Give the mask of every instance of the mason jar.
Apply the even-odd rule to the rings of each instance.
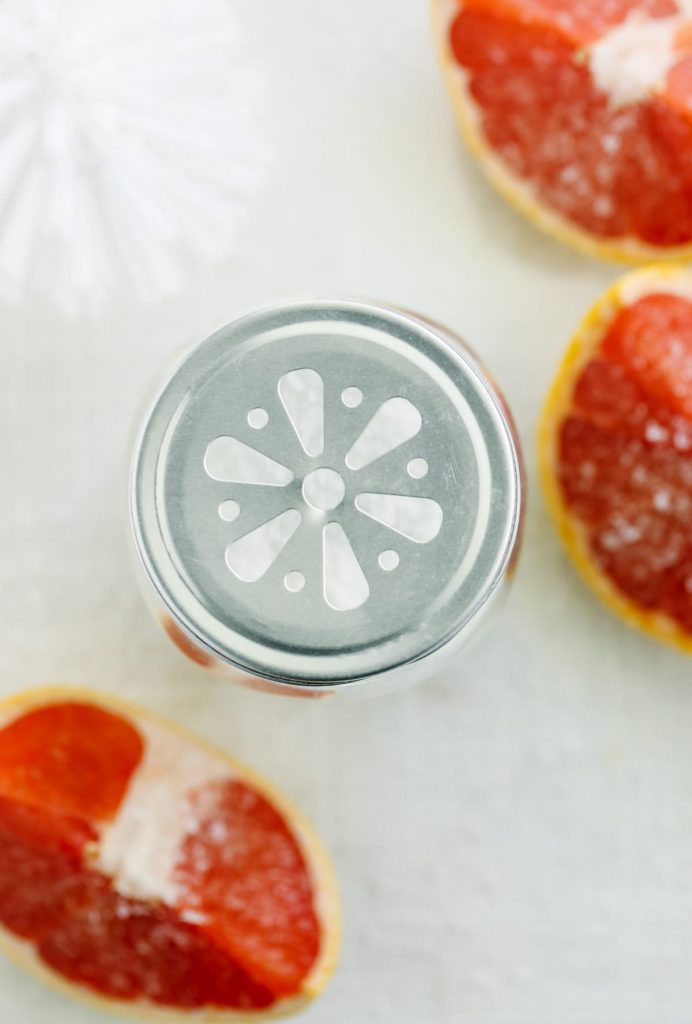
[[[412,313],[353,301],[314,301],[267,308],[233,322],[193,349],[163,384],[141,428],[133,460],[130,495],[134,539],[146,580],[167,635],[198,664],[259,688],[312,697],[354,690],[375,693],[435,674],[456,657],[486,623],[506,588],[517,556],[521,530],[523,490],[520,447],[505,403],[474,354],[447,330]]]

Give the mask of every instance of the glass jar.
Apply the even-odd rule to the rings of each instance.
[[[131,515],[137,550],[167,633],[195,662],[257,687],[306,696],[322,696],[348,690],[377,692],[436,673],[476,635],[506,588],[517,554],[521,530],[523,485],[518,442],[507,408],[475,356],[447,330],[407,312],[350,301],[287,304],[257,312],[228,325],[194,349],[164,384],[145,421],[135,451],[131,481]]]

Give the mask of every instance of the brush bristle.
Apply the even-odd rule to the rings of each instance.
[[[221,0],[118,0],[117,4],[96,4],[91,0],[6,0],[0,11],[0,286],[5,298],[19,300],[38,294],[68,312],[99,308],[125,288],[149,299],[178,289],[190,268],[228,255],[247,200],[260,179],[266,155],[253,128],[253,111],[259,88],[258,71],[247,59],[230,8]]]

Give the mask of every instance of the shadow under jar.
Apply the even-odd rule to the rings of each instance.
[[[259,688],[314,697],[347,690],[378,692],[435,674],[475,635],[505,588],[518,553],[522,511],[522,472],[517,439],[506,406],[472,353],[445,329],[407,312],[348,301],[319,301],[276,306],[232,322],[194,349],[167,380],[149,413],[136,446],[131,479],[131,516],[137,549],[167,634],[198,663]]]

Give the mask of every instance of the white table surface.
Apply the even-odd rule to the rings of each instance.
[[[310,815],[333,852],[344,896],[345,932],[341,965],[326,995],[301,1018],[307,1024],[688,1024],[692,1019],[692,695],[690,661],[622,627],[593,600],[572,573],[548,521],[535,485],[534,435],[539,404],[575,321],[619,269],[591,262],[545,239],[496,199],[460,146],[438,69],[425,0],[355,0],[333,5],[308,0],[237,0],[239,17],[266,87],[256,123],[274,152],[265,183],[250,205],[233,257],[170,300],[144,308],[124,302],[105,317],[69,321],[44,308],[0,307],[2,358],[0,526],[2,693],[59,680],[119,693],[180,719],[264,771]],[[507,393],[524,439],[531,492],[524,554],[514,591],[494,631],[445,678],[386,699],[312,704],[254,694],[208,678],[174,651],[146,613],[128,558],[126,470],[138,413],[171,355],[247,309],[273,300],[305,294],[371,297],[419,310],[460,331],[487,360]],[[0,1022],[95,1024],[101,1016],[54,996],[4,961],[0,966]]]

